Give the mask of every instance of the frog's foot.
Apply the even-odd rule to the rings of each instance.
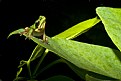
[[[22,32],[20,32],[20,36],[25,35],[27,35],[30,29],[29,27],[25,27],[24,31]]]
[[[24,31],[22,32],[20,32],[20,36],[25,35],[26,36],[25,41],[27,38],[31,39],[32,37],[32,36],[28,34],[30,33],[28,33],[30,29],[29,27],[25,27]]]
[[[43,40],[41,40],[45,43],[48,43],[48,39],[46,35],[43,35]]]

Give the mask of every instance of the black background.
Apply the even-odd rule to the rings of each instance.
[[[12,81],[14,77],[15,79],[16,71],[18,70],[17,67],[19,65],[19,61],[23,59],[23,60],[27,60],[29,57],[36,44],[30,40],[25,40],[25,37],[21,37],[18,35],[14,35],[8,39],[7,38],[8,34],[13,31],[17,29],[32,25],[36,19],[38,19],[39,16],[42,15],[46,16],[47,20],[46,27],[46,34],[51,37],[59,33],[76,24],[84,20],[95,17],[96,15],[95,9],[100,6],[117,7],[121,7],[121,1],[119,0],[30,0],[1,0],[0,5],[0,79],[2,79],[4,81]],[[40,78],[44,79],[55,74],[61,74],[65,72],[65,75],[70,76],[74,79],[76,80],[80,77],[77,77],[75,73],[68,68],[65,64],[61,64],[52,68]],[[58,57],[52,54],[48,55],[45,61],[52,60]],[[82,41],[86,41],[87,40],[83,40],[83,35],[82,37]]]

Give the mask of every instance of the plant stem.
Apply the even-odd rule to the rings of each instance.
[[[42,69],[37,73],[36,74],[34,77],[36,77],[41,73],[52,66],[58,63],[63,62],[65,61],[63,59],[59,59],[57,60],[52,62]]]
[[[35,75],[37,71],[38,70],[40,65],[44,59],[47,54],[49,50],[47,48],[44,53],[40,59],[40,60],[37,65],[34,71],[33,75]]]
[[[31,61],[32,61],[36,59],[38,54],[41,56],[43,49],[44,48],[39,45],[37,45],[33,51],[28,61],[27,60],[27,64],[28,72],[31,79],[32,77],[31,76],[31,72],[30,65]],[[41,54],[40,55],[40,53],[41,53]]]
[[[30,63],[30,58],[27,62],[27,66],[30,78],[31,78],[31,74]]]

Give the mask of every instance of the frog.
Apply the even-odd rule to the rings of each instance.
[[[26,35],[26,38],[31,38],[33,36],[42,38],[40,37],[42,37],[43,42],[47,42],[47,37],[45,33],[45,28],[46,20],[45,16],[39,16],[39,17],[35,22],[34,24],[29,27],[25,27],[23,32],[19,33],[22,35]]]

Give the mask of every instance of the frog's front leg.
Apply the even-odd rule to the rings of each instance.
[[[20,32],[20,36],[28,33],[30,28],[29,27],[25,27],[23,32]]]
[[[33,29],[28,28],[30,27],[25,27],[24,31],[20,33],[20,37],[22,35],[26,35],[26,38],[25,39],[29,38],[30,39],[32,37]]]

